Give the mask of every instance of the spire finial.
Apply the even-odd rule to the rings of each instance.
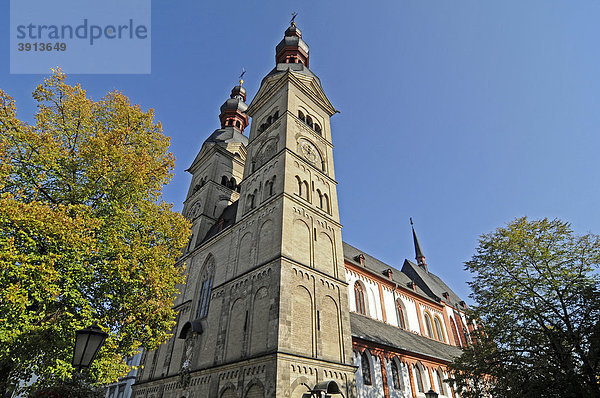
[[[425,261],[425,257],[422,252],[417,236],[415,231],[413,221],[411,216],[410,220],[412,229],[414,245],[415,249],[415,258],[417,261],[418,265],[423,266],[427,272],[427,265]]]
[[[297,15],[297,12],[293,12],[291,13],[292,17],[290,21],[290,25],[295,26],[295,19]]]
[[[242,71],[239,77],[239,82],[240,86],[242,86],[244,82],[243,77],[246,72],[245,68],[243,67],[242,66]]]

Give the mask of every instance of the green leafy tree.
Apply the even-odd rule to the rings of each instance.
[[[466,269],[474,273],[474,279],[470,284],[474,301],[470,316],[478,321],[480,328],[472,334],[475,341],[450,367],[453,372],[453,380],[462,391],[463,397],[590,397],[600,397],[600,289],[598,271],[600,260],[600,237],[592,234],[576,236],[565,221],[544,219],[533,221],[520,217],[506,226],[481,237],[476,254],[466,264]]]
[[[0,395],[9,396],[20,381],[28,380],[34,373],[38,378],[36,388],[70,379],[73,371],[71,362],[75,331],[97,322],[109,335],[88,376],[97,383],[111,382],[129,370],[123,359],[123,355],[132,355],[142,347],[153,349],[167,338],[173,323],[172,301],[177,292],[176,285],[182,282],[182,270],[173,265],[189,235],[189,223],[161,199],[161,189],[170,179],[175,160],[168,150],[169,140],[162,132],[160,123],[155,122],[152,110],[144,112],[120,92],[111,92],[99,101],[88,99],[82,87],[68,85],[59,69],[33,92],[38,107],[34,125],[17,119],[15,101],[0,89],[0,287]]]

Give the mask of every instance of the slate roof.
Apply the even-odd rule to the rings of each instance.
[[[236,128],[228,126],[223,128],[215,130],[205,141],[205,143],[241,143],[247,146],[248,144],[248,137],[239,132]]]
[[[203,243],[208,240],[235,223],[237,212],[239,200],[237,200],[225,208],[215,224],[209,229],[206,235],[202,241],[198,241],[196,247],[200,246]],[[220,228],[219,225],[220,220],[223,220],[223,224]]]
[[[279,63],[264,77],[261,83],[261,87],[264,82],[269,77],[277,74],[286,72],[288,70],[298,73],[313,77],[318,84],[321,85],[320,79],[307,67],[301,63]]]
[[[461,355],[462,351],[457,347],[445,344],[376,320],[356,313],[350,313],[351,332],[352,336],[360,339],[395,348],[395,349],[429,357],[449,362],[453,360],[453,358]]]
[[[450,304],[455,306],[462,301],[461,298],[436,275],[427,271],[422,267],[406,259],[402,268],[402,272],[407,275],[416,282],[418,286],[422,289],[431,297],[435,299],[444,300],[443,293],[448,293],[448,297]]]
[[[360,254],[365,255],[365,263],[364,268],[379,275],[383,275],[383,272],[388,269],[392,269],[392,281],[406,288],[411,281],[415,282],[417,286],[415,292],[420,295],[438,301],[443,299],[442,293],[448,292],[451,305],[461,302],[461,300],[439,277],[432,273],[426,271],[421,267],[408,260],[405,260],[401,270],[399,270],[383,262],[346,242],[343,242],[344,258],[350,262],[359,265],[354,258]]]
[[[392,269],[392,281],[405,288],[408,288],[408,284],[413,281],[409,276],[403,273],[399,270],[362,251],[346,242],[343,243],[344,258],[351,263],[360,266],[360,265],[354,258],[360,254],[363,254],[365,258],[365,265],[360,267],[362,267],[376,274],[383,276],[384,270]],[[417,285],[415,293],[424,297],[430,298],[428,294]]]

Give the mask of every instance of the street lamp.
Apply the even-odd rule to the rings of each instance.
[[[341,394],[341,390],[336,382],[332,380],[327,380],[316,384],[314,388],[307,393],[303,394],[302,398],[329,398],[333,397],[329,394]]]
[[[74,367],[81,371],[82,368],[88,368],[91,364],[104,342],[108,334],[102,331],[97,325],[93,325],[84,329],[76,331],[76,337],[74,353],[72,363]]]
[[[439,394],[431,389],[429,391],[425,393],[425,397],[428,398],[438,398],[438,396]]]

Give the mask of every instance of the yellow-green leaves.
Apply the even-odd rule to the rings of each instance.
[[[5,391],[34,373],[39,377],[39,385],[70,376],[72,370],[70,365],[75,331],[96,322],[110,334],[93,368],[93,377],[99,382],[110,381],[128,372],[122,356],[132,354],[141,347],[153,348],[165,340],[172,326],[174,315],[171,307],[177,284],[182,283],[181,271],[173,265],[189,235],[189,223],[160,199],[162,187],[169,181],[175,160],[168,150],[169,142],[152,110],[144,112],[120,92],[112,92],[97,102],[89,98],[81,87],[67,85],[65,74],[58,70],[33,92],[38,108],[34,126],[17,119],[15,101],[0,89],[0,286],[0,389]]]

